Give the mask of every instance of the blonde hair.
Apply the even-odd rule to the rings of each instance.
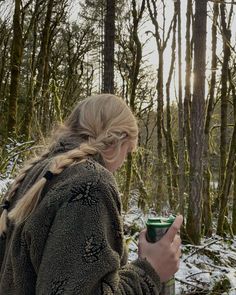
[[[13,183],[5,198],[6,201],[11,201],[14,197],[18,188],[31,168],[37,163],[48,156],[50,149],[52,150],[54,145],[56,145],[60,139],[65,138],[69,141],[73,138],[83,138],[83,142],[77,147],[62,154],[54,156],[49,167],[49,171],[54,175],[58,175],[67,167],[75,163],[83,160],[90,155],[101,154],[105,162],[110,163],[116,160],[119,155],[121,145],[125,142],[129,142],[132,149],[136,149],[138,134],[138,128],[136,119],[129,108],[123,100],[115,95],[107,94],[101,94],[89,97],[77,104],[72,112],[63,125],[59,127],[53,138],[53,143],[49,146],[49,150],[36,159],[34,159],[25,167],[20,171],[19,175]],[[8,218],[18,224],[26,220],[34,211],[38,204],[41,193],[47,181],[44,176],[37,180],[21,198],[17,201],[15,206],[9,211],[6,209],[3,210],[0,220],[0,235],[6,233],[7,229],[7,220]],[[109,154],[109,159],[105,152],[109,146],[114,147],[113,155]]]

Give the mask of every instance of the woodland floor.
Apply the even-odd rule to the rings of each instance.
[[[188,244],[182,246],[182,257],[179,271],[175,274],[176,295],[195,295],[199,294],[218,295],[236,295],[236,239],[229,238],[225,239],[214,234],[212,237],[207,239],[203,238],[201,246],[195,246]],[[138,198],[134,191],[133,200],[131,200],[130,209],[124,217],[124,225],[127,242],[129,246],[129,262],[137,258],[137,243],[139,231],[145,227],[145,222],[149,216],[155,216],[153,210],[149,210],[149,213],[145,215],[141,210],[137,208],[135,198]]]

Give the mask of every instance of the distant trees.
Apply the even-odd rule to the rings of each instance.
[[[236,198],[235,139],[236,98],[235,41],[231,35],[235,7],[234,3],[201,0],[197,1],[132,0],[128,2],[123,0],[83,0],[79,1],[69,0],[29,0],[25,1],[13,0],[12,12],[6,13],[7,2],[0,1],[0,133],[1,147],[0,170],[6,171],[9,162],[14,162],[31,144],[31,140],[38,142],[47,136],[52,126],[52,122],[61,122],[76,102],[93,93],[106,92],[118,94],[125,100],[137,117],[140,129],[139,140],[139,147],[135,155],[129,155],[126,164],[117,176],[123,193],[123,209],[129,210],[130,191],[134,188],[139,188],[138,204],[143,209],[151,206],[160,214],[181,212],[185,217],[184,239],[196,244],[200,243],[202,234],[211,235],[214,231],[213,220],[217,221],[217,233],[221,235],[236,233]],[[206,37],[211,34],[211,49],[206,48]],[[71,9],[78,12],[78,18],[70,16]],[[206,19],[211,26],[211,32],[206,32]],[[19,140],[21,149],[16,152]],[[9,154],[8,150],[11,146],[16,143]],[[182,35],[184,25],[186,34]],[[155,63],[151,65],[150,56]],[[208,4],[208,16],[206,9]]]
[[[5,133],[5,139],[12,132],[18,133],[22,135],[27,139],[32,138],[37,138],[41,132],[46,133],[51,129],[51,122],[55,119],[60,121],[60,117],[65,115],[80,95],[83,97],[90,94],[93,87],[93,76],[95,71],[92,60],[86,59],[88,52],[92,52],[98,45],[93,26],[91,26],[91,19],[78,25],[67,21],[70,0],[52,0],[44,1],[39,0],[35,1],[28,1],[23,7],[20,1],[15,1],[15,11],[13,19],[13,31],[15,30],[12,40],[6,33],[5,41],[2,45],[3,54],[11,42],[11,64],[7,66],[7,58],[6,54],[2,56],[2,62],[1,72],[2,77],[0,91],[3,99],[0,104],[1,109],[7,108],[7,112],[4,114],[6,125],[2,127]],[[4,79],[8,70],[10,74],[9,93],[7,83],[4,87]],[[65,104],[65,109],[59,111],[61,103]],[[4,22],[6,29],[9,24]],[[9,98],[5,99],[7,95]]]

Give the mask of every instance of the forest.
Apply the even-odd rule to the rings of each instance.
[[[141,224],[135,222],[139,213],[142,219],[154,212],[158,215],[183,214],[184,220],[181,235],[186,252],[185,260],[196,253],[212,259],[219,269],[230,267],[230,278],[222,274],[215,282],[188,281],[185,274],[178,280],[179,284],[185,285],[185,289],[179,289],[180,294],[236,294],[236,164],[236,17],[236,2],[232,0],[129,0],[0,0],[0,199],[26,159],[40,152],[45,147],[52,128],[63,121],[77,102],[95,93],[113,93],[123,98],[128,104],[138,120],[140,131],[137,151],[128,157],[125,164],[115,175],[121,191],[125,219],[128,224],[129,243],[135,248],[135,234]],[[212,247],[220,242],[223,248],[231,249],[227,263],[219,261],[222,248]],[[213,274],[213,269],[205,270],[199,267],[198,271]],[[137,216],[131,222],[130,212]]]

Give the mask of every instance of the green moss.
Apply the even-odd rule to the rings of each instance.
[[[130,235],[132,236],[138,232],[140,232],[140,227],[135,223],[133,223],[130,227]]]
[[[225,276],[221,278],[221,280],[216,282],[210,294],[210,295],[223,294],[224,292],[228,292],[230,290],[231,286],[229,279]]]

